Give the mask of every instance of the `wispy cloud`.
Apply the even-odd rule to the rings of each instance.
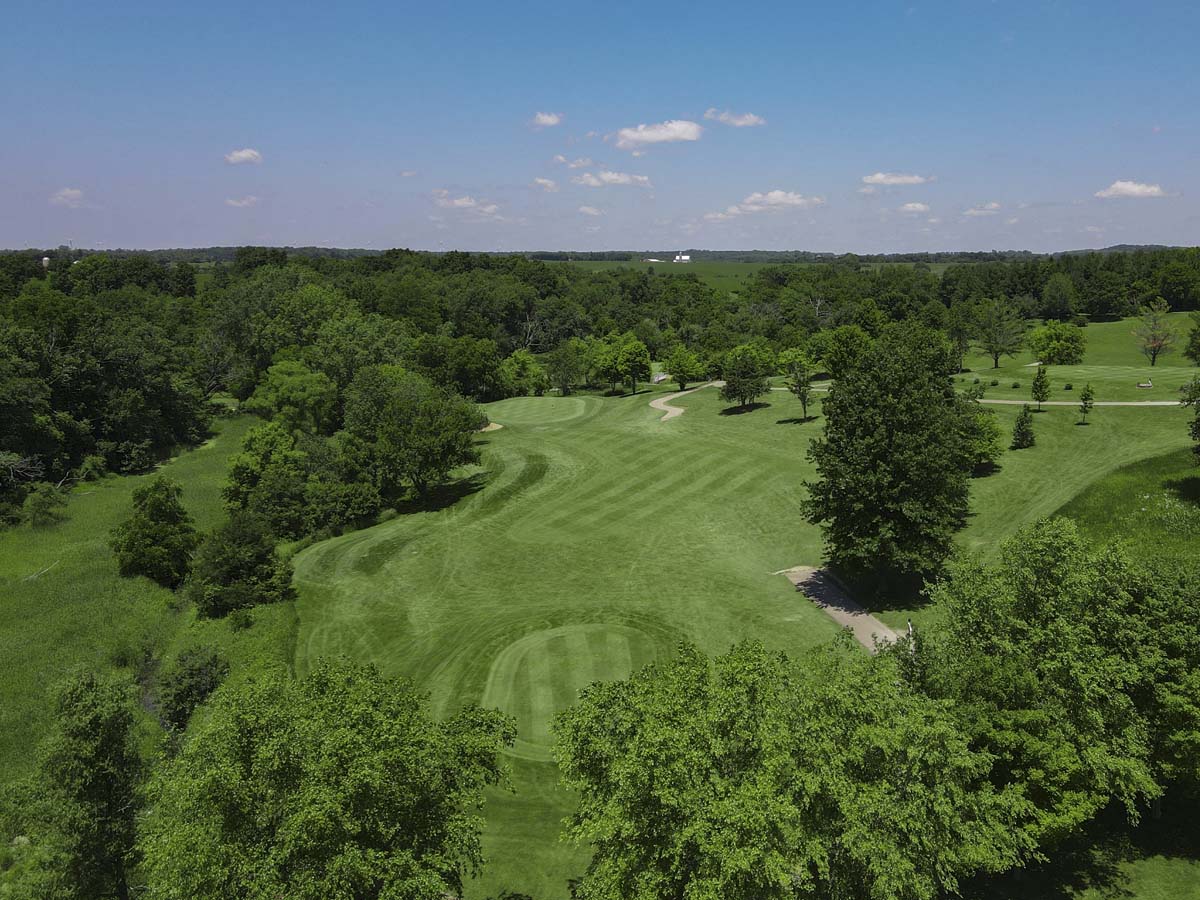
[[[1125,198],[1159,198],[1168,196],[1158,184],[1149,184],[1126,180],[1119,180],[1113,182],[1109,187],[1096,192],[1094,196],[1102,199]]]
[[[240,198],[228,198],[224,201],[226,205],[235,208],[247,208],[255,206],[259,201],[259,197],[252,195],[248,195]]]
[[[730,126],[739,128],[746,127],[762,126],[766,124],[766,119],[752,113],[735,113],[729,110],[720,111],[715,108],[709,108],[704,115],[705,120],[714,120]]]
[[[704,219],[708,221],[724,221],[746,214],[807,208],[824,205],[825,201],[820,197],[807,197],[800,194],[776,189],[766,192],[756,192],[747,196],[741,203],[729,206],[721,212],[713,212],[705,214]]]
[[[535,127],[540,128],[552,127],[561,124],[565,117],[562,113],[550,112],[543,112],[539,111],[534,116],[530,123]]]
[[[924,176],[916,174],[877,172],[862,177],[862,183],[869,185],[896,186],[925,184],[935,180],[933,176]]]
[[[593,187],[599,187],[613,185],[628,185],[646,187],[653,187],[648,176],[602,170],[595,174],[588,172],[571,179],[573,183]]]
[[[921,202],[910,202],[905,204],[904,204],[899,208],[901,212],[914,214],[930,212],[930,206]]]
[[[400,177],[405,178],[415,177],[418,173],[414,170],[405,170],[400,172]]]
[[[644,124],[620,129],[616,134],[616,145],[619,149],[638,151],[649,145],[673,142],[684,142],[700,140],[704,128],[697,123],[686,120],[670,120],[659,124]]]
[[[578,208],[579,212],[585,215],[594,217],[603,215],[603,211],[595,207],[585,205]]]
[[[975,206],[963,211],[963,215],[970,217],[988,216],[997,214],[1002,207],[999,203],[994,201]]]
[[[263,156],[258,150],[251,148],[237,149],[225,154],[224,158],[227,163],[232,165],[245,164],[261,164],[263,160]]]
[[[565,165],[570,169],[576,169],[589,167],[594,165],[592,158],[582,157],[571,160],[560,154],[553,158],[554,163]]]
[[[435,189],[432,193],[436,205],[444,209],[456,210],[469,212],[478,221],[505,221],[499,214],[500,207],[494,203],[479,200],[470,195],[452,197],[447,189]]]
[[[559,188],[556,182],[552,179],[540,177],[534,177],[532,184],[545,192],[557,192]]]
[[[81,189],[68,187],[64,187],[54,193],[49,199],[50,204],[74,209],[82,207],[85,203],[84,194]]]

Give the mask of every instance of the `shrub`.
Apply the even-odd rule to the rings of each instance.
[[[1082,359],[1085,346],[1085,336],[1078,326],[1062,322],[1052,322],[1036,330],[1029,337],[1030,348],[1039,360],[1046,365],[1077,365]]]
[[[1015,381],[1010,385],[1014,389],[1018,389],[1021,385],[1019,381]]]
[[[182,489],[177,483],[161,475],[133,491],[133,515],[113,529],[110,545],[117,557],[119,573],[125,577],[144,575],[166,587],[173,588],[179,585],[186,577],[192,554],[200,539],[180,501]]]
[[[228,619],[231,629],[236,632],[246,630],[252,627],[254,623],[252,615],[249,610],[244,608],[235,610],[229,615]]]
[[[1000,380],[993,378],[990,382],[991,387],[992,386],[998,386]]]
[[[203,616],[220,617],[238,609],[290,599],[293,595],[291,584],[291,565],[276,556],[275,539],[262,519],[248,513],[235,511],[228,522],[216,529],[206,537],[195,558],[187,594]]]
[[[36,528],[47,527],[56,524],[66,518],[63,509],[67,503],[65,493],[60,487],[48,482],[41,482],[34,485],[25,498],[22,507],[22,516],[30,525]]]
[[[1067,383],[1063,386],[1065,391],[1069,391],[1073,390],[1073,384],[1071,383]]]
[[[160,675],[157,687],[161,718],[168,727],[178,730],[185,728],[194,710],[212,694],[228,674],[229,664],[213,647],[201,646],[185,650],[171,668]]]

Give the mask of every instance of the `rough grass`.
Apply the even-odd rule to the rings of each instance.
[[[28,772],[36,745],[50,721],[46,690],[77,664],[96,670],[149,671],[183,645],[200,640],[222,646],[236,660],[287,659],[291,649],[291,609],[258,610],[261,625],[234,635],[225,621],[193,624],[191,614],[173,610],[174,594],[144,578],[121,579],[107,542],[111,528],[129,514],[134,489],[152,475],[110,478],[77,486],[71,493],[64,523],[38,530],[23,526],[0,533],[0,731],[0,780]],[[158,470],[183,484],[183,501],[200,528],[212,527],[221,516],[220,489],[226,478],[229,457],[236,451],[251,419],[219,420],[212,440],[162,465]],[[156,731],[147,717],[144,730],[148,746],[156,739]]]

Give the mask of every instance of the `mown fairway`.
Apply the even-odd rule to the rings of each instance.
[[[572,800],[559,789],[550,756],[550,719],[593,679],[618,678],[689,640],[714,653],[745,637],[794,652],[834,636],[832,622],[792,591],[777,569],[820,561],[820,533],[800,519],[798,505],[812,470],[804,455],[822,420],[795,425],[799,405],[785,392],[773,392],[769,406],[739,415],[723,415],[717,392],[710,388],[674,401],[688,412],[664,424],[649,406],[650,392],[628,397],[519,398],[489,405],[489,416],[505,428],[482,436],[484,459],[467,496],[438,511],[415,513],[311,547],[295,558],[301,627],[296,656],[298,672],[322,655],[344,654],[414,678],[442,713],[468,701],[497,705],[518,720],[519,740],[510,757],[515,793],[493,792],[487,814],[489,867],[473,893],[481,897],[505,888],[558,898],[566,878],[579,873],[586,857],[557,840]],[[962,541],[986,552],[1022,524],[1050,513],[1115,466],[1187,444],[1185,412],[1162,409],[1101,409],[1088,427],[1075,426],[1073,410],[1059,409],[1038,416],[1038,446],[1003,456],[1001,470],[973,485],[975,514]],[[1007,437],[1016,408],[996,407]],[[909,611],[893,610],[883,615],[901,626]]]

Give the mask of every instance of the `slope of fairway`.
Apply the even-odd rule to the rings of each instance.
[[[625,397],[514,398],[487,406],[489,418],[505,427],[480,437],[483,460],[466,496],[442,510],[404,515],[378,526],[315,545],[295,557],[301,626],[295,665],[302,672],[319,656],[343,654],[413,678],[443,715],[470,701],[496,706],[516,717],[520,739],[509,757],[514,792],[494,791],[488,802],[486,849],[491,862],[472,896],[517,889],[543,899],[563,896],[565,880],[581,871],[586,855],[559,842],[561,820],[572,808],[549,760],[550,722],[593,679],[619,678],[688,639],[711,653],[747,637],[796,653],[835,634],[834,623],[795,593],[777,570],[821,560],[820,534],[798,515],[804,480],[814,474],[805,452],[823,421],[796,424],[796,401],[776,392],[768,406],[726,416],[716,389],[706,388],[673,401],[687,412],[665,423],[647,402],[668,389]],[[1088,427],[1075,426],[1071,409],[1037,416],[1038,446],[1004,454],[999,472],[972,483],[974,515],[961,540],[987,552],[1018,527],[1053,511],[1113,467],[1186,443],[1186,414],[1180,409],[1099,410]],[[882,616],[900,626],[908,615],[934,615],[894,610]],[[1007,433],[1018,410],[996,409]]]

